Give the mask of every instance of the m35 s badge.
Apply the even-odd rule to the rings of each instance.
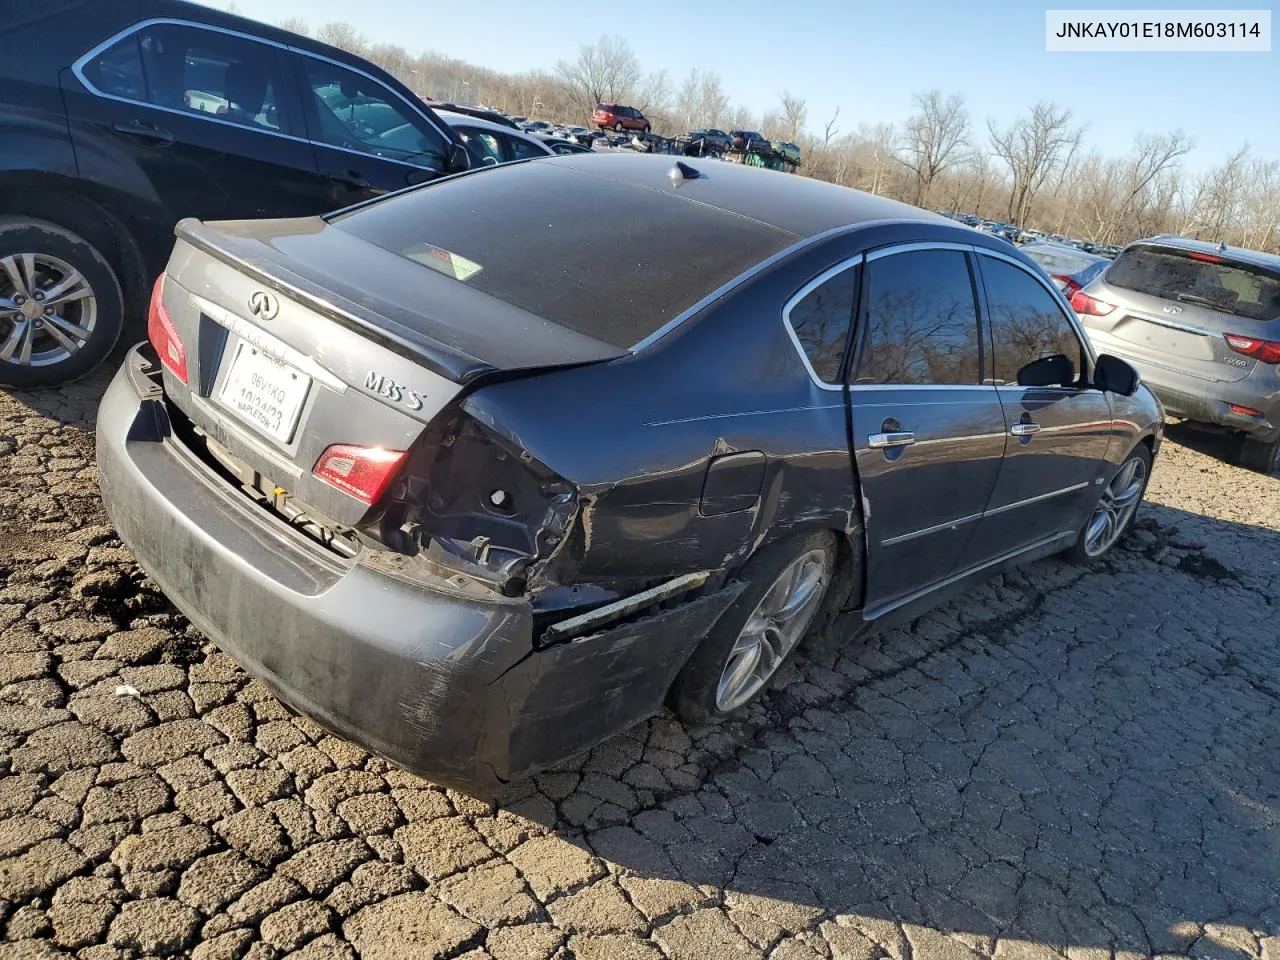
[[[373,391],[385,398],[404,405],[414,412],[423,408],[423,400],[419,394],[400,383],[372,370],[367,373],[364,385],[366,389]]]

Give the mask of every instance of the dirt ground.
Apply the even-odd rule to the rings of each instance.
[[[105,373],[56,393],[0,396],[0,958],[190,956],[198,958],[605,958],[952,960],[1059,957],[1081,960],[1160,954],[1280,958],[1280,482],[1230,465],[1230,448],[1171,427],[1137,529],[1112,557],[1089,571],[1051,559],[991,583],[903,628],[880,632],[834,655],[798,657],[765,699],[734,724],[692,730],[662,715],[487,804],[413,778],[289,713],[189,626],[147,582],[106,522],[96,491],[92,428]]]

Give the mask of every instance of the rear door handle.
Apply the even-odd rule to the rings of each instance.
[[[352,170],[348,170],[329,174],[329,179],[352,189],[363,190],[372,190],[372,185],[368,180]]]
[[[909,445],[915,443],[915,433],[906,431],[874,433],[868,436],[868,447],[879,449]]]
[[[1010,434],[1017,437],[1031,436],[1041,431],[1041,427],[1038,423],[1032,422],[1021,422],[1013,424],[1010,428]]]
[[[113,129],[118,132],[130,136],[162,144],[168,144],[173,142],[175,136],[168,130],[157,126],[148,121],[136,120],[120,121],[113,124]]]

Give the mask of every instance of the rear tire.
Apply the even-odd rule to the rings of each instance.
[[[646,123],[642,128],[642,133],[646,135],[650,134],[651,130],[650,124]]]
[[[624,131],[624,124],[620,121],[615,123],[614,128],[616,132],[620,133]]]
[[[1106,555],[1129,529],[1145,494],[1150,475],[1153,457],[1145,443],[1139,443],[1109,479],[1076,542],[1067,555],[1074,561],[1081,564],[1090,564]]]
[[[0,386],[15,388],[41,388],[61,385],[86,375],[107,358],[122,333],[124,318],[124,301],[120,283],[109,263],[95,247],[78,234],[48,221],[0,216]]]
[[[837,555],[835,536],[829,531],[817,531],[770,544],[750,559],[739,576],[749,584],[713,626],[675,680],[668,700],[681,719],[694,724],[725,718],[757,699],[795,648],[799,646],[821,612],[834,575]]]
[[[1268,442],[1251,439],[1245,439],[1241,452],[1241,464],[1246,468],[1266,474],[1280,473],[1280,440]]]

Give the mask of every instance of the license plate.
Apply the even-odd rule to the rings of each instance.
[[[311,384],[311,378],[250,343],[239,341],[218,397],[221,404],[260,432],[281,443],[289,443]]]

